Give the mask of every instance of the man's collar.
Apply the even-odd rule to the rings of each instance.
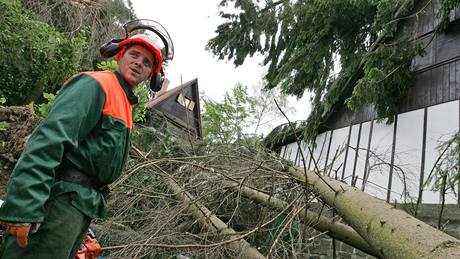
[[[118,71],[115,70],[114,72],[124,91],[131,104],[133,105],[138,103],[138,98],[134,93],[131,86],[128,84]]]

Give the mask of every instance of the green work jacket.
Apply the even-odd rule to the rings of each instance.
[[[132,105],[137,103],[137,98],[127,83],[118,72],[106,71],[86,72],[77,75],[68,80],[57,97],[48,115],[33,132],[27,144],[10,177],[4,203],[0,210],[0,221],[15,222],[44,222],[44,205],[49,199],[64,193],[72,193],[72,205],[91,218],[103,217],[107,209],[106,199],[95,189],[68,182],[54,180],[56,172],[62,166],[71,166],[87,174],[103,184],[110,184],[120,176],[128,154],[132,124]]]

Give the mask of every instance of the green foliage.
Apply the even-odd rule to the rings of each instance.
[[[314,143],[315,140],[317,135],[320,131],[320,127],[322,122],[324,111],[324,106],[320,104],[318,104],[312,111],[307,120],[305,124],[303,138],[304,141],[308,143]]]
[[[440,153],[440,155],[430,173],[425,185],[432,183],[433,185],[432,189],[436,191],[451,190],[455,193],[458,189],[458,185],[460,181],[460,133],[456,133],[448,140],[440,143],[437,148]]]
[[[413,6],[413,4],[411,1],[391,0],[370,0],[375,5],[377,10],[378,10],[374,19],[373,30],[381,35],[383,35],[388,38],[393,37],[398,27],[398,22],[402,14],[408,13]]]
[[[293,110],[289,105],[287,96],[274,89],[261,89],[260,85],[254,87],[250,94],[247,88],[238,83],[235,87],[225,94],[223,102],[216,102],[208,99],[204,99],[204,113],[202,117],[204,126],[205,139],[217,144],[228,144],[238,142],[243,139],[247,146],[262,148],[261,135],[258,131],[272,128],[271,124],[275,119],[281,115],[279,108],[288,116]],[[274,99],[279,104],[276,106]]]
[[[269,66],[266,78],[268,88],[280,87],[284,93],[302,96],[305,90],[321,95],[325,93],[334,67],[334,58],[340,54],[342,67],[346,67],[351,60],[359,57],[376,38],[376,32],[371,30],[376,12],[376,6],[370,1],[339,0],[325,1],[321,0],[305,1],[268,1],[263,6],[259,1],[243,0],[223,0],[220,5],[230,11],[223,11],[219,14],[226,21],[217,28],[217,36],[208,42],[207,49],[221,59],[225,58],[234,60],[235,65],[241,65],[247,56],[251,56],[257,52],[265,56],[264,64]]]
[[[460,2],[460,0],[442,0],[441,10],[438,15],[440,16],[441,20],[441,21],[437,27],[436,29],[439,31],[443,31],[448,28],[446,27],[448,26],[450,21],[449,16],[450,12],[456,7],[459,6]]]
[[[398,106],[402,98],[413,83],[415,78],[414,74],[410,71],[411,63],[415,56],[423,53],[421,48],[412,46],[408,41],[403,41],[397,44],[382,46],[372,52],[370,52],[364,56],[364,75],[357,83],[353,90],[353,94],[346,101],[347,106],[352,110],[356,110],[367,105],[373,105],[380,119],[387,118],[391,123],[393,116],[398,112]]]
[[[58,32],[47,24],[32,20],[29,13],[24,10],[18,1],[0,1],[0,24],[2,24],[2,29],[0,33],[0,44],[2,47],[0,50],[0,69],[3,75],[0,84],[0,95],[6,96],[8,105],[28,103],[41,95],[42,91],[51,92],[55,92],[64,81],[67,78],[79,70],[79,62],[81,58],[81,45],[86,40],[83,36],[70,39],[66,37],[63,33]]]
[[[102,61],[96,65],[99,70],[116,70],[117,66],[117,62],[114,60],[110,60],[112,61]]]
[[[48,101],[43,103],[42,103],[38,106],[37,115],[42,118],[44,118],[48,116],[48,113],[50,109],[53,104],[56,97],[56,95],[51,93],[43,93],[43,97]]]
[[[302,132],[304,131],[305,125],[305,121],[298,121],[294,122],[290,123],[292,124],[287,123],[279,125],[272,130],[263,140],[263,142],[262,142],[264,146],[270,149],[274,149],[276,145],[287,140],[286,138],[288,137],[292,138],[288,140],[288,142],[297,140],[294,138],[296,134],[300,139],[302,136]]]
[[[94,64],[101,60],[99,52],[99,47],[110,40],[124,35],[124,31],[122,25],[128,21],[136,19],[132,5],[131,0],[90,1],[56,0],[36,1],[38,0],[20,0],[24,7],[33,15],[33,19],[47,24],[52,27],[57,31],[66,34],[67,38],[82,37],[86,39],[80,46],[82,53],[81,64],[84,70],[93,70]]]
[[[221,103],[213,101],[209,99],[204,99],[204,113],[202,117],[204,126],[205,139],[206,139],[214,143],[229,144],[235,141],[240,141],[243,136],[243,131],[248,125],[247,119],[249,118],[251,113],[254,109],[255,100],[247,95],[247,88],[240,84],[238,84],[229,92],[225,93],[224,99]]]
[[[281,110],[288,116],[292,113],[293,109],[290,105],[288,101],[287,95],[283,94],[277,89],[263,89],[261,85],[257,85],[251,90],[250,96],[253,100],[254,105],[249,120],[251,123],[254,130],[252,134],[258,135],[260,131],[272,130],[273,126],[272,123],[278,118],[283,118],[283,122],[285,117],[280,117],[281,113],[279,109],[276,105],[275,100],[278,104]]]
[[[390,45],[384,44],[394,40],[399,23],[412,9],[415,1],[385,0],[342,0],[280,1],[222,0],[220,4],[222,8],[220,15],[225,21],[215,29],[218,35],[208,41],[207,49],[219,58],[233,60],[237,66],[242,64],[246,57],[259,53],[265,57],[264,65],[268,65],[268,72],[265,77],[267,81],[267,88],[279,87],[284,93],[301,96],[307,91],[313,93],[312,104],[313,110],[305,127],[305,138],[310,141],[315,138],[322,122],[334,106],[343,104],[345,100],[343,95],[352,94],[346,103],[349,108],[355,110],[368,105],[374,107],[379,118],[392,118],[398,108],[399,101],[406,92],[412,81],[411,62],[416,55],[422,53],[420,46],[411,46],[408,39],[400,39]],[[448,13],[459,4],[459,0],[442,0],[441,13],[442,20],[448,23]],[[364,62],[364,73],[353,91],[349,88],[355,85],[348,85],[348,80],[356,75],[360,62]],[[376,49],[370,50],[380,35],[384,38]],[[338,65],[341,69],[339,74],[335,75]],[[447,27],[440,24],[439,29]]]
[[[134,89],[134,92],[138,97],[139,102],[133,106],[133,121],[136,123],[140,123],[145,122],[146,118],[147,110],[145,107],[146,102],[149,100],[149,96],[150,92],[149,88],[146,83],[143,83],[139,85]]]
[[[324,1],[320,0],[291,2],[287,1],[269,2],[265,5],[258,4],[254,1],[246,0],[225,0],[221,2],[221,7],[228,7],[232,4],[239,11],[235,12],[221,12],[221,17],[227,20],[217,28],[218,35],[209,41],[207,48],[221,59],[233,59],[236,65],[241,64],[246,56],[251,56],[257,52],[265,55],[264,64],[269,65],[268,72],[266,76],[267,88],[280,87],[284,93],[302,96],[305,90],[313,93],[312,104],[314,108],[306,124],[305,137],[310,140],[316,136],[323,118],[339,100],[347,80],[355,71],[363,56],[375,41],[378,35],[384,33],[393,34],[397,24],[387,20],[394,20],[394,14],[401,5],[395,0],[387,0],[383,1],[371,0],[366,1],[340,0]],[[334,74],[337,64],[342,68],[338,76]]]
[[[348,80],[358,68],[358,60],[350,63],[348,67],[344,68],[342,72],[340,77],[330,83],[328,87],[329,90],[322,96],[318,94],[314,96],[313,103],[312,101],[313,108],[306,122],[300,125],[303,129],[303,140],[313,144],[319,131],[325,116],[332,112],[334,105],[341,102],[341,95]]]

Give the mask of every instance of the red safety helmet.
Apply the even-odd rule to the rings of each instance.
[[[121,48],[120,53],[119,51],[116,55],[116,59],[123,55],[124,52],[128,46],[138,44],[143,46],[150,50],[155,60],[154,63],[154,67],[151,72],[149,76],[150,79],[154,73],[158,73],[161,71],[163,60],[161,52],[161,47],[157,44],[153,38],[145,34],[136,34],[120,42],[119,45]]]
[[[123,26],[125,30],[125,38],[113,39],[100,47],[100,51],[102,58],[109,58],[114,56],[118,57],[122,55],[128,46],[134,44],[140,44],[151,50],[155,59],[155,67],[151,72],[149,77],[150,81],[150,88],[154,91],[158,91],[160,90],[165,77],[164,69],[163,65],[174,58],[174,48],[173,43],[169,34],[163,26],[157,22],[150,20],[141,19],[132,21],[125,24]]]

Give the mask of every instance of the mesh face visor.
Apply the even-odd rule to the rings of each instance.
[[[152,20],[142,19],[140,20],[136,20],[126,23],[124,26],[126,33],[126,37],[128,37],[137,34],[144,34],[155,40],[154,44],[156,48],[157,46],[163,53],[163,61],[172,60],[174,56],[174,48],[173,43],[169,34],[163,26],[157,22]]]

